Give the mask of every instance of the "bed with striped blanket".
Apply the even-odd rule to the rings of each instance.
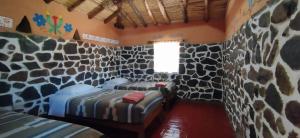
[[[105,120],[124,123],[142,123],[147,116],[152,111],[157,107],[160,106],[163,98],[162,94],[158,91],[143,91],[145,94],[145,98],[137,104],[132,104],[123,102],[122,99],[123,96],[132,92],[131,90],[101,90],[101,91],[84,95],[73,97],[68,100],[66,104],[66,110],[65,115],[69,116],[93,119]]]
[[[10,111],[0,110],[0,137],[9,137],[14,138],[14,137],[18,138],[23,137],[37,137],[58,138],[65,137],[80,138],[84,137],[95,138],[101,138],[105,137],[103,134],[91,128],[78,125],[70,123],[48,119],[20,113]]]
[[[159,88],[154,86],[156,85],[155,84],[159,82],[151,82],[141,81],[139,82],[129,82],[118,85],[115,86],[114,89],[121,90],[138,90],[142,91],[151,90],[159,90]],[[170,81],[166,81],[168,82],[162,82],[167,84],[166,85],[165,89],[171,92],[173,92],[174,91],[176,87],[175,88],[175,83]]]

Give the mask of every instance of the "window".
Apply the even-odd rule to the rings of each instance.
[[[156,42],[158,43],[154,43],[154,71],[157,72],[164,72],[173,73],[177,73],[179,69],[179,42]]]

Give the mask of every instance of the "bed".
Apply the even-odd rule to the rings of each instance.
[[[83,137],[92,138],[101,138],[105,137],[103,134],[93,129],[79,125],[53,120],[48,119],[25,114],[21,113],[14,112],[12,111],[0,110],[0,137],[12,137],[10,138],[17,137],[46,137],[51,138],[66,137],[79,138]]]
[[[137,132],[139,135],[139,137],[143,137],[144,131],[151,122],[156,117],[161,113],[162,109],[162,105],[163,95],[158,91],[154,90],[145,91],[141,91],[145,94],[145,98],[137,104],[124,103],[122,100],[123,96],[132,92],[132,90],[125,90],[103,89],[88,89],[78,93],[72,94],[57,94],[51,97],[50,98],[50,109],[48,114],[51,116],[69,118],[67,119],[82,121],[98,123],[100,125],[108,126],[118,128],[124,129]],[[69,90],[73,92],[78,89]]]

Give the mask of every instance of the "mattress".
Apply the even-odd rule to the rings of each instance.
[[[118,85],[115,86],[114,89],[121,90],[137,90],[141,91],[152,90],[159,90],[159,88],[154,86],[158,82],[150,82],[142,81],[140,82],[131,82],[125,83]],[[167,81],[169,82],[163,82],[167,84],[165,88],[167,90],[171,92],[174,91],[175,87],[175,83],[173,82]]]
[[[66,115],[69,116],[86,118],[90,119],[94,119],[114,121],[124,123],[142,123],[149,113],[154,110],[157,106],[161,105],[162,99],[163,99],[162,94],[158,91],[143,91],[145,94],[145,98],[137,104],[125,103],[122,101],[122,97],[127,94],[133,92],[130,90],[102,90],[102,91],[70,98],[66,104]]]
[[[12,137],[10,138],[19,137],[45,137],[49,138],[68,137],[79,138],[83,137],[100,138],[105,136],[101,133],[91,128],[69,123],[38,117],[33,116],[21,113],[20,113],[9,111],[0,110],[0,137]]]

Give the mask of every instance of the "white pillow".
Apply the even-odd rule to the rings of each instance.
[[[105,82],[103,86],[103,89],[114,89],[115,86],[118,85],[129,82],[129,80],[124,78],[115,78],[117,79],[110,80]]]
[[[90,85],[84,84],[77,84],[75,85],[71,85],[73,86],[66,87],[62,89],[57,91],[56,95],[80,95],[81,93],[85,94],[83,93],[88,93],[91,89],[96,88]]]

